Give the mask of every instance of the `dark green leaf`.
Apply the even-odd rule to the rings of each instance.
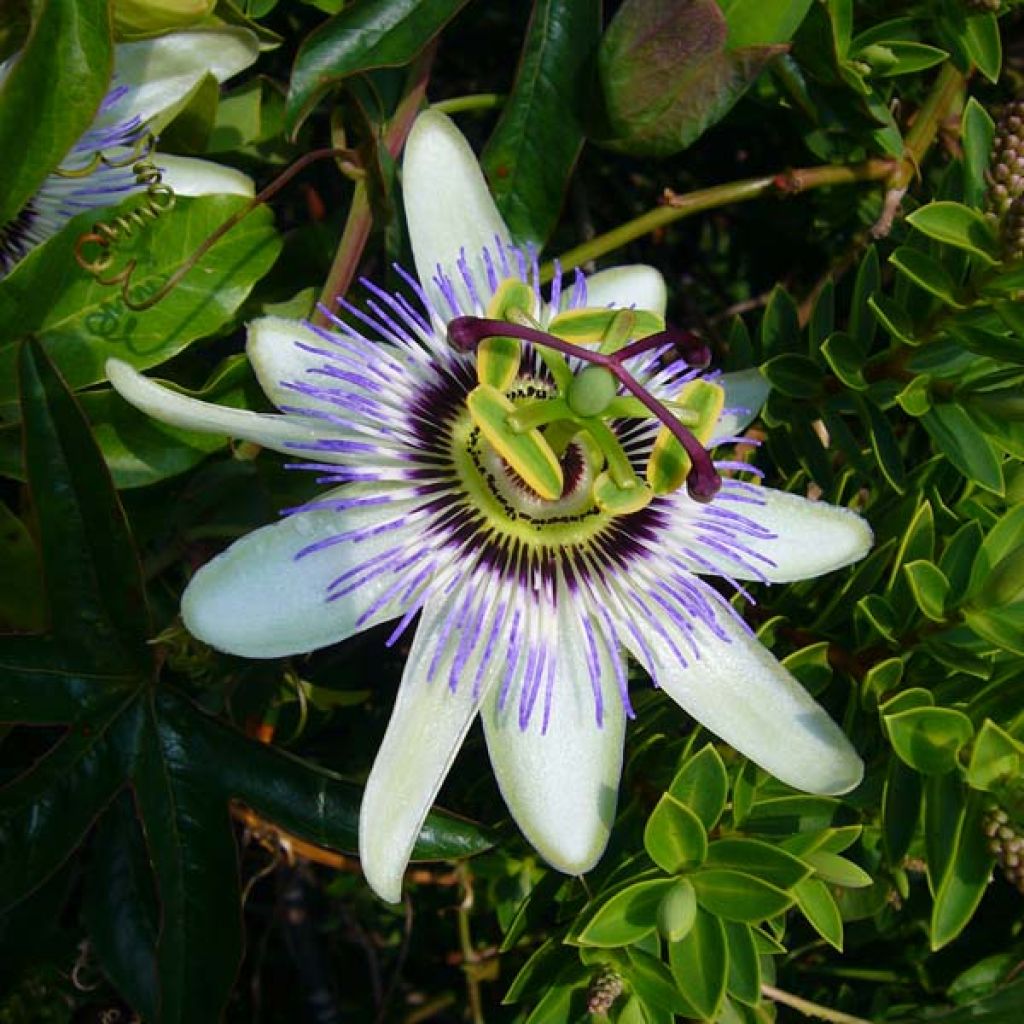
[[[868,349],[856,341],[854,337],[843,332],[835,332],[825,339],[821,347],[821,353],[837,378],[847,387],[857,391],[867,390],[868,384],[863,375],[863,369]]]
[[[798,311],[794,300],[782,286],[776,286],[771,294],[761,322],[759,336],[762,359],[769,360],[774,357],[797,352],[799,347],[800,333]]]
[[[0,632],[15,631],[39,631],[44,626],[45,604],[39,555],[24,523],[4,505],[0,503]]]
[[[955,772],[930,776],[925,780],[924,829],[927,857],[928,882],[933,894],[937,893],[943,882],[954,852],[966,804],[964,789]]]
[[[567,184],[583,142],[582,112],[586,109],[593,86],[588,77],[588,65],[601,32],[600,0],[538,0],[533,7],[516,79],[481,161],[500,212],[517,242],[544,245],[557,221]]]
[[[973,207],[980,207],[988,187],[986,176],[994,134],[994,122],[983,106],[972,95],[966,102],[962,116],[960,137],[964,155],[965,191],[965,201]]]
[[[932,915],[930,935],[932,950],[942,948],[959,935],[969,922],[982,898],[990,878],[993,861],[982,825],[982,795],[973,794],[963,811],[957,832],[955,847],[951,861],[936,894]]]
[[[157,943],[159,916],[153,878],[148,862],[144,839],[130,792],[123,790],[112,802],[98,824],[92,849],[84,909],[91,942],[104,971],[128,1002],[139,1010],[146,1020],[159,1020],[159,983],[157,975]]]
[[[1001,464],[989,441],[960,406],[953,403],[935,404],[920,420],[938,449],[962,473],[985,489],[1001,495],[1005,487]]]
[[[34,341],[22,345],[19,370],[24,422],[27,477],[34,496],[42,546],[48,603],[55,637],[68,653],[78,652],[93,672],[130,668],[144,670],[152,664],[152,654],[146,643],[150,630],[141,572],[125,517],[83,416],[51,364]]]
[[[0,152],[5,154],[0,166],[0,226],[12,220],[88,127],[105,94],[113,62],[107,0],[45,0],[38,5],[32,30],[23,50],[0,85]]]
[[[324,23],[307,37],[299,49],[292,72],[286,107],[286,119],[289,132],[294,134],[320,97],[332,86],[347,77],[376,68],[404,66],[417,56],[465,4],[467,0],[364,0],[346,8]]]
[[[152,706],[145,709],[146,721],[132,780],[136,799],[145,824],[146,838],[161,907],[161,928],[157,950],[161,997],[160,1024],[180,1024],[205,1019],[216,1019],[226,1001],[242,956],[239,877],[236,850],[226,801],[215,789],[198,784],[188,738],[159,717]]]
[[[854,285],[854,292],[851,302],[849,331],[859,350],[866,354],[870,350],[876,330],[876,321],[869,300],[879,291],[881,280],[879,260],[876,248],[872,245],[868,247],[859,265]]]
[[[889,762],[883,797],[883,839],[886,856],[890,865],[898,865],[906,855],[917,829],[920,818],[922,794],[922,781],[920,775],[898,758],[892,758]]]
[[[821,392],[822,382],[822,372],[819,366],[808,357],[795,353],[786,353],[774,357],[761,365],[760,370],[775,390],[790,397],[801,399],[813,398]]]
[[[202,764],[219,764],[219,784],[222,798],[236,798],[288,831],[312,843],[346,851],[358,850],[358,814],[362,788],[273,746],[253,741],[220,721],[202,713],[180,698],[168,696],[160,704],[161,717],[172,723],[177,730],[190,737],[190,746]],[[434,811],[426,820],[413,854],[415,859],[445,859],[471,855],[492,846],[493,840],[477,823]]]
[[[136,743],[139,723],[134,709],[111,708],[104,717],[95,716],[88,726],[75,726],[24,774],[0,791],[0,908],[9,907],[45,881],[80,844],[91,824],[124,783],[125,761]]]
[[[904,245],[890,255],[889,262],[914,283],[949,306],[956,308],[963,308],[963,303],[958,288],[946,269],[937,261],[919,250]]]

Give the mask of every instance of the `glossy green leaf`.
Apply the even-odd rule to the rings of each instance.
[[[897,492],[902,493],[906,484],[906,472],[903,456],[894,430],[885,412],[868,398],[857,398],[857,405],[868,431],[871,447],[883,476]]]
[[[72,729],[22,775],[0,790],[0,909],[11,906],[49,878],[81,843],[89,827],[124,784],[125,758],[133,746],[138,728],[138,715],[115,706],[93,717],[87,729]]]
[[[963,41],[968,54],[978,69],[992,83],[998,81],[1002,60],[1002,47],[997,19],[993,13],[982,13],[966,18],[966,30],[963,36]]]
[[[157,968],[157,945],[160,921],[154,881],[143,836],[131,794],[124,789],[112,802],[100,820],[95,835],[86,886],[85,917],[92,946],[106,974],[128,1002],[148,1020],[159,1020],[160,995]]]
[[[627,0],[618,10],[602,39],[598,59],[608,124],[601,143],[637,155],[668,155],[686,148],[710,126],[723,117],[780,48],[771,46],[754,46],[735,51],[726,51],[727,24],[714,0],[693,0],[684,7],[668,8],[658,0]]]
[[[685,1014],[689,1008],[689,1003],[680,993],[672,974],[659,958],[651,954],[635,948],[627,950],[628,964],[625,973],[629,985],[647,1007],[656,1008],[670,1014]],[[670,1015],[668,1021],[674,1019]]]
[[[676,878],[674,886],[665,893],[658,908],[658,933],[671,943],[685,937],[693,926],[698,910],[695,888],[686,876]]]
[[[921,815],[922,797],[922,780],[920,775],[899,758],[891,758],[888,765],[882,803],[883,821],[883,843],[889,865],[898,865],[906,855],[916,832]]]
[[[343,10],[322,24],[307,37],[299,49],[292,72],[286,104],[286,119],[289,132],[294,134],[323,94],[330,88],[347,77],[376,68],[404,66],[417,56],[423,49],[465,5],[466,0],[364,0]]]
[[[960,817],[953,853],[935,897],[930,928],[930,940],[933,951],[950,943],[967,925],[979,904],[989,882],[993,861],[982,826],[982,797],[975,793],[968,801]]]
[[[796,31],[814,0],[774,0],[766,3],[762,0],[718,0],[728,26],[727,44],[730,49],[788,42]]]
[[[662,796],[648,820],[644,833],[644,846],[654,862],[666,872],[675,873],[697,866],[703,862],[707,852],[707,834],[699,817],[688,807],[667,792]]]
[[[785,353],[774,357],[761,365],[761,372],[774,389],[787,396],[799,399],[813,398],[820,393],[822,385],[822,373],[820,367],[808,357],[795,353]]]
[[[876,331],[876,320],[869,301],[880,290],[881,274],[878,253],[874,245],[868,247],[859,264],[854,284],[854,292],[851,300],[849,332],[855,343],[858,350],[866,355],[870,350]]]
[[[755,1006],[760,1002],[761,973],[759,957],[753,934],[752,928],[748,925],[735,922],[724,922],[728,950],[729,968],[727,989],[730,996],[746,1005]]]
[[[963,302],[958,288],[946,269],[937,261],[925,253],[903,245],[890,255],[889,262],[910,280],[925,291],[939,299],[945,304],[954,308],[963,308]]]
[[[762,358],[768,360],[781,355],[795,353],[799,347],[800,336],[799,317],[796,303],[784,287],[776,286],[772,291],[760,325],[759,336]]]
[[[812,926],[828,943],[841,952],[843,948],[843,924],[839,909],[826,884],[818,878],[807,878],[796,886],[795,893],[798,907]]]
[[[968,252],[983,259],[989,265],[998,261],[1000,247],[996,234],[988,220],[979,212],[961,204],[948,201],[936,201],[917,209],[907,217],[907,221],[921,233],[940,242]]]
[[[25,436],[25,459],[28,483],[35,496],[49,611],[55,637],[65,651],[80,656],[92,671],[146,670],[152,663],[152,653],[146,644],[150,629],[140,568],[124,513],[110,483],[108,473],[92,441],[86,421],[47,357],[34,341],[20,346],[19,368]]]
[[[847,387],[859,391],[867,389],[868,385],[863,375],[863,368],[867,353],[865,348],[856,342],[855,338],[843,332],[835,332],[825,339],[821,346],[821,353],[837,378]]]
[[[960,405],[952,403],[938,403],[920,419],[939,451],[962,473],[982,487],[996,494],[1004,493],[1005,484],[1000,460],[994,451],[992,445]]]
[[[690,876],[696,890],[699,904],[706,910],[726,920],[753,923],[772,917],[789,907],[794,899],[789,893],[750,874],[731,869],[704,867]]]
[[[680,768],[669,787],[669,794],[689,807],[702,822],[706,830],[714,829],[725,807],[728,793],[728,776],[723,762],[713,745],[709,743],[688,759]]]
[[[239,911],[240,889],[236,851],[227,804],[215,789],[196,784],[192,754],[186,737],[148,707],[141,744],[133,768],[134,795],[145,823],[147,845],[161,907],[161,928],[157,949],[157,964],[160,981],[160,1024],[178,1024],[219,1015],[227,1000],[242,957],[242,938]]]
[[[949,593],[949,582],[939,568],[933,563],[926,560],[918,560],[904,564],[903,570],[918,606],[926,617],[934,621],[944,621],[946,604]]]
[[[829,884],[849,888],[863,888],[873,884],[873,878],[855,863],[835,853],[824,850],[814,850],[802,856],[802,860],[813,869],[815,876]]]
[[[965,188],[965,201],[972,206],[980,206],[988,186],[985,175],[988,167],[994,134],[994,123],[990,115],[976,98],[971,95],[965,104],[961,122],[960,138],[964,156]]]
[[[588,66],[601,31],[601,6],[598,0],[539,0],[533,5],[515,81],[481,160],[498,208],[516,241],[543,245],[556,225],[567,185],[584,140],[581,116],[593,88]]]
[[[926,860],[929,886],[934,896],[942,884],[953,855],[966,804],[964,788],[956,773],[943,773],[927,777],[925,781],[924,820],[924,833],[926,848]]]
[[[724,923],[715,915],[704,910],[698,910],[694,926],[683,939],[668,944],[669,964],[678,989],[691,1008],[685,1016],[706,1020],[713,1019],[724,998],[729,972],[729,956]]]
[[[659,904],[674,884],[673,880],[657,879],[632,884],[617,892],[606,901],[590,916],[577,936],[577,941],[584,946],[613,947],[626,945],[636,941],[653,931],[657,925]]]
[[[805,795],[795,796],[773,797],[756,801],[746,819],[745,830],[756,833],[787,835],[796,832],[829,827],[840,802],[832,798]]]
[[[811,874],[811,869],[799,859],[780,847],[757,839],[728,836],[711,842],[705,863],[708,868],[728,868],[754,875],[781,889],[789,889]]]
[[[80,136],[87,130],[107,90],[113,55],[106,0],[80,0],[72,4],[61,0],[45,0],[37,5],[32,28],[23,50],[0,85],[0,152],[6,154],[0,168],[0,226],[13,219],[42,183],[46,176],[59,165]]]
[[[116,287],[100,285],[78,267],[73,254],[74,241],[92,222],[93,216],[78,217],[44,247],[37,248],[0,285],[0,407],[15,400],[15,341],[29,333],[35,333],[71,388],[76,389],[105,379],[104,362],[113,355],[142,370],[165,361],[196,339],[207,336],[229,321],[255,284],[274,262],[281,246],[269,211],[263,206],[247,216],[207,253],[168,296],[149,309],[137,313],[126,307]],[[172,210],[114,249],[120,260],[137,259],[131,294],[139,300],[168,279],[206,237],[247,201],[238,196],[211,196],[194,199],[179,199]]]
[[[39,553],[23,521],[11,512],[5,504],[0,504],[0,633],[10,631],[25,632],[40,631],[44,625],[45,603]]]
[[[1014,780],[1024,772],[1024,745],[991,720],[986,719],[979,730],[972,748],[965,781],[974,789],[991,790],[1006,780]]]
[[[917,344],[914,335],[914,325],[910,317],[904,309],[892,299],[882,294],[875,294],[868,299],[868,304],[878,322],[889,334],[893,338],[905,344],[912,345]]]

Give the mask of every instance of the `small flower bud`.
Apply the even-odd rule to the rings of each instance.
[[[623,980],[621,976],[613,966],[606,964],[601,967],[592,979],[587,992],[587,1008],[590,1013],[599,1014],[607,1013],[623,990]]]
[[[1017,100],[1008,104],[996,124],[989,164],[989,188],[986,205],[999,219],[1007,214],[1010,204],[1024,192],[1024,144],[1021,137],[1021,131],[1024,124],[1024,101]]]
[[[996,836],[987,843],[988,849],[1002,869],[1005,877],[1018,891],[1024,894],[1024,858],[1021,853],[1024,849],[1024,836],[1018,833],[1018,824],[1012,821],[1004,808],[994,804],[985,811],[982,821],[982,829],[987,836]],[[1020,787],[1010,786],[1015,789]]]

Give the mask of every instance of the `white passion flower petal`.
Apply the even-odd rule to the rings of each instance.
[[[721,374],[713,379],[725,391],[723,411],[712,433],[707,447],[713,447],[724,440],[739,436],[756,417],[770,394],[771,386],[757,367],[751,369]]]
[[[224,27],[173,32],[143,40],[116,45],[112,91],[93,125],[92,130],[107,128],[137,119],[158,129],[167,124],[186,102],[207,74],[222,82],[253,64],[259,56],[259,42],[252,32],[242,28]]]
[[[272,658],[311,651],[339,641],[407,610],[401,602],[387,599],[396,579],[386,568],[389,559],[403,553],[409,540],[409,530],[384,528],[401,519],[401,508],[386,497],[364,492],[360,498],[349,489],[326,493],[318,504],[338,503],[335,507],[296,512],[281,521],[247,534],[199,570],[187,586],[182,599],[182,617],[190,633],[221,651],[252,658]],[[367,575],[367,565],[378,570]]]
[[[663,275],[653,267],[638,264],[621,266],[600,271],[587,278],[587,307],[637,308],[664,316],[667,303],[667,291]]]
[[[731,746],[782,781],[802,791],[836,796],[854,789],[862,780],[863,764],[843,732],[776,658],[723,606],[715,619],[726,640],[716,634],[705,622],[694,618],[689,638],[667,622],[664,626],[675,643],[675,651],[656,631],[646,636],[643,646],[624,628],[620,634],[660,688],[690,715]],[[677,655],[683,652],[685,664]]]
[[[182,394],[145,377],[128,364],[118,359],[109,359],[106,364],[106,373],[113,388],[129,403],[153,418],[179,428],[251,441],[285,454],[293,455],[315,449],[320,460],[335,462],[346,461],[347,455],[322,450],[324,440],[336,432],[320,423],[300,416],[267,414],[217,405]]]
[[[541,708],[536,710],[524,729],[519,722],[519,696],[510,686],[503,707],[501,688],[493,687],[481,710],[488,750],[497,781],[511,814],[529,842],[552,866],[575,876],[591,869],[604,852],[614,819],[623,752],[625,717],[619,686],[626,679],[621,653],[608,645],[600,629],[582,621],[580,613],[566,587],[557,604],[558,633],[555,651],[555,689],[546,726]],[[595,691],[599,691],[602,722],[595,721]]]
[[[696,574],[712,573],[738,580],[755,580],[771,583],[787,583],[816,577],[854,563],[865,556],[873,544],[873,534],[868,522],[852,510],[769,488],[726,481],[716,501],[702,506],[677,495],[670,514],[675,518],[677,531],[691,539],[684,549],[675,554]]]
[[[254,182],[249,176],[233,168],[202,159],[159,153],[152,159],[162,173],[162,183],[171,187],[176,195],[190,197],[219,194],[230,194],[251,198],[254,194]]]
[[[468,271],[476,283],[488,281],[482,253],[485,248],[493,252],[496,238],[504,245],[509,243],[509,233],[498,211],[476,158],[466,140],[447,116],[436,111],[428,110],[419,115],[408,137],[403,158],[403,201],[417,276],[439,314],[447,320],[455,315],[434,280],[439,268],[451,279],[464,312],[474,312],[476,305],[459,268],[459,263],[464,254]]]
[[[393,712],[364,790],[359,823],[359,855],[367,881],[381,898],[394,904],[401,899],[401,881],[422,824],[441,787],[484,698],[504,666],[501,658],[507,648],[508,625],[497,619],[494,606],[476,610],[483,618],[470,615],[470,624],[454,625],[465,597],[457,588],[450,596],[425,607],[404,670]],[[467,653],[465,641],[474,632],[478,634]]]

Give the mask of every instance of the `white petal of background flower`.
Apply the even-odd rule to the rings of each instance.
[[[227,407],[199,400],[171,390],[142,375],[131,366],[118,359],[109,359],[106,364],[106,373],[112,385],[125,400],[149,415],[168,424],[185,429],[218,434],[254,442],[286,454],[295,454],[296,444],[313,444],[331,435],[330,429],[317,422],[304,419],[298,416],[283,416]]]
[[[683,664],[662,637],[655,633],[646,637],[651,659],[624,628],[619,632],[634,656],[645,666],[658,686],[706,728],[784,782],[802,791],[823,794],[842,794],[856,787],[862,778],[863,764],[843,732],[800,684],[755,637],[723,610],[716,621],[728,638],[728,643],[715,635],[703,622],[694,619],[692,639],[701,656],[694,659],[688,638],[674,635],[677,647],[686,653],[689,664]]]
[[[259,57],[259,46],[255,35],[246,29],[227,27],[172,32],[149,39],[119,44],[115,47],[113,89],[125,88],[116,101],[105,105],[94,122],[92,130],[108,128],[135,118],[158,129],[166,125],[185,104],[207,74],[222,82],[250,66]]]
[[[617,681],[624,668],[619,650],[611,650],[596,623],[591,627],[591,648],[575,603],[567,592],[558,603],[557,658],[549,720],[545,731],[543,714],[533,714],[525,730],[519,726],[518,695],[510,690],[504,708],[499,708],[499,687],[492,688],[481,711],[489,755],[502,795],[512,815],[531,845],[553,866],[570,874],[580,874],[592,869],[604,851],[614,819],[625,733],[625,715]],[[602,690],[603,720],[599,727],[596,721],[592,674]]]
[[[335,600],[328,600],[330,584],[344,574],[368,564],[409,539],[410,529],[377,529],[400,518],[402,509],[376,500],[377,495],[364,494],[367,503],[342,510],[318,510],[296,513],[279,522],[259,529],[237,541],[196,573],[183,595],[182,612],[186,627],[198,638],[220,650],[253,658],[270,658],[306,652],[338,642],[363,629],[395,617],[404,609],[389,603],[361,623],[361,618],[393,581],[387,572]],[[352,537],[300,558],[300,551],[343,535]],[[333,495],[330,491],[320,500],[329,501]],[[350,487],[344,497],[355,498]]]
[[[664,316],[667,303],[667,291],[663,276],[655,268],[645,265],[625,265],[596,272],[587,278],[587,305],[591,307],[614,307],[643,309]]]
[[[403,199],[411,246],[418,277],[441,316],[450,317],[447,305],[432,280],[439,264],[451,278],[466,309],[472,309],[473,303],[456,265],[463,250],[475,280],[486,281],[486,275],[481,253],[485,247],[493,248],[496,237],[508,243],[508,231],[498,211],[476,158],[465,139],[447,116],[429,109],[418,117],[407,140],[403,162]]]
[[[176,195],[190,197],[218,194],[231,194],[251,198],[254,193],[254,183],[249,176],[234,168],[200,159],[159,153],[152,159],[163,175],[162,183],[171,187]]]

